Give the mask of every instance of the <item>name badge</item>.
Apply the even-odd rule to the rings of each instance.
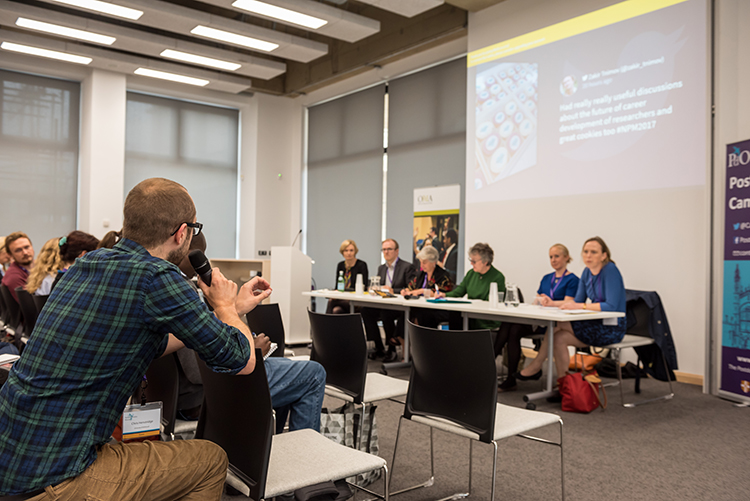
[[[160,435],[162,419],[162,401],[157,402],[151,402],[144,405],[127,405],[124,410],[122,419],[123,429],[122,439],[123,443],[148,440],[160,440]]]
[[[618,319],[616,318],[608,318],[602,320],[603,324],[603,325],[612,326],[616,326],[618,323]]]

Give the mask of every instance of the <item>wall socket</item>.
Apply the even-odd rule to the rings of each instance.
[[[259,256],[270,256],[270,251],[263,250],[259,250],[258,253]]]

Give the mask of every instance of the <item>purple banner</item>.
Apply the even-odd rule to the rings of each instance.
[[[727,170],[726,174],[725,245],[724,259],[737,261],[750,260],[750,140],[727,145],[727,155],[726,160]]]
[[[750,398],[750,350],[722,346],[722,359],[721,390],[745,396]]]

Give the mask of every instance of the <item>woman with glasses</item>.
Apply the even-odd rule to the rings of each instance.
[[[421,268],[419,272],[409,283],[407,287],[401,290],[402,296],[422,296],[431,297],[437,293],[448,293],[455,287],[447,271],[438,264],[439,256],[438,250],[428,244],[417,255]],[[438,324],[448,320],[448,312],[444,311],[424,308],[411,308],[412,319],[418,324],[426,327],[437,328]]]
[[[477,243],[469,249],[469,259],[472,269],[468,271],[460,284],[450,292],[437,294],[437,297],[459,298],[467,295],[469,299],[478,299],[486,301],[489,299],[490,284],[494,282],[498,284],[498,291],[505,291],[505,276],[493,266],[494,252],[487,243]],[[500,322],[496,321],[477,319],[471,318],[469,322],[469,329],[496,329],[500,326]],[[451,330],[462,330],[462,315],[451,312],[449,323]]]

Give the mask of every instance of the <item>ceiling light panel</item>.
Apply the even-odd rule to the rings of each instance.
[[[190,31],[191,34],[247,48],[266,52],[270,52],[278,48],[279,44],[266,41],[232,32],[209,27],[201,25],[198,25]]]
[[[15,23],[18,26],[24,28],[81,40],[107,45],[111,45],[116,41],[115,37],[100,34],[59,25],[34,20],[22,17],[19,17]]]
[[[236,93],[249,90],[252,84],[249,78],[202,68],[188,66],[161,59],[153,59],[110,50],[106,48],[92,46],[35,35],[27,32],[11,31],[0,27],[0,44],[8,43],[33,47],[49,51],[60,52],[91,59],[89,67],[98,68],[114,72],[124,73],[133,77],[136,69],[141,68],[208,81],[204,88],[225,92]]]
[[[317,1],[305,0],[203,0],[203,2],[245,13],[250,12],[255,16],[296,27],[301,28],[300,24],[271,15],[259,9],[251,10],[247,8],[255,5],[262,4],[326,21],[326,23],[317,28],[306,27],[310,31],[333,38],[353,43],[363,39],[380,31],[380,22],[376,20],[355,14]]]
[[[135,74],[143,76],[165,80],[197,86],[203,87],[209,84],[210,80],[200,79],[179,74],[160,71],[139,67],[134,72]]]
[[[406,1],[402,0],[358,0],[358,1],[410,18],[444,4],[444,0],[410,0]]]
[[[166,49],[160,53],[161,56],[167,58],[190,63],[231,71],[235,71],[241,67],[241,64],[233,63],[226,61],[216,59],[174,50],[170,49]]]
[[[166,57],[161,54],[167,49],[196,56],[193,60],[184,59],[184,62],[201,66],[218,67],[244,76],[266,80],[276,77],[286,72],[286,63],[254,56],[234,50],[228,50],[142,31],[137,29],[84,18],[76,15],[53,11],[38,7],[24,5],[6,0],[0,0],[0,25],[12,26],[18,17],[23,17],[48,21],[67,26],[110,35],[117,39],[110,47],[132,53],[157,58]],[[206,64],[211,59],[228,63],[226,67]],[[232,70],[236,64],[239,68]]]
[[[278,48],[273,50],[273,55],[277,57],[305,63],[311,61],[328,53],[328,45],[301,37],[288,34],[220,16],[170,3],[151,0],[117,0],[121,4],[135,9],[144,10],[144,15],[138,20],[139,24],[150,26],[162,30],[180,34],[189,35],[194,28],[201,26],[236,34],[274,44],[278,44]],[[40,0],[46,2],[51,2],[55,0]]]
[[[143,15],[143,11],[108,2],[97,0],[52,0],[55,2],[86,10],[93,11],[112,16],[132,20],[137,20]]]
[[[92,62],[92,58],[77,55],[65,52],[50,50],[39,47],[14,43],[7,41],[0,42],[0,49],[36,56],[60,60],[63,61],[87,65]]]
[[[256,0],[237,0],[231,5],[235,8],[248,11],[258,15],[287,23],[317,30],[328,22],[327,20],[312,16],[293,10]]]

